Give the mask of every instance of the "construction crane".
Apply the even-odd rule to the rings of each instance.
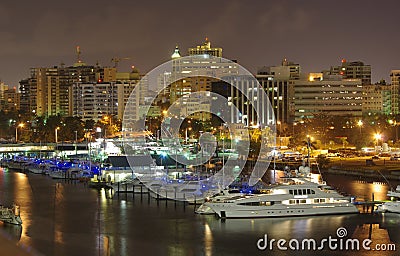
[[[130,60],[130,58],[128,57],[121,58],[117,57],[115,57],[111,59],[111,62],[114,62],[114,68],[117,68],[119,62],[123,60]]]

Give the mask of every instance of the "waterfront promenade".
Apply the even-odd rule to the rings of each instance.
[[[372,157],[364,157],[342,158],[337,158],[330,158],[330,162],[328,168],[322,169],[321,172],[324,173],[335,174],[339,175],[352,176],[368,178],[375,178],[380,179],[395,180],[400,181],[400,160],[390,160],[390,157],[381,157],[378,159],[372,159]]]

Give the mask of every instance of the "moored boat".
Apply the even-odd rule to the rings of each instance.
[[[398,185],[395,190],[396,191],[389,191],[387,194],[387,196],[391,198],[391,201],[385,202],[381,204],[377,205],[377,212],[385,212],[400,213],[400,200],[399,202],[400,194],[400,185]]]
[[[19,206],[15,205],[14,204],[12,208],[1,206],[0,207],[0,221],[4,222],[5,223],[17,225],[21,225],[22,223],[22,221],[20,215]]]
[[[285,178],[283,183],[269,186],[260,194],[249,194],[241,196],[228,197],[221,201],[211,201],[203,204],[208,207],[220,218],[245,218],[268,217],[284,217],[295,216],[318,215],[359,213],[358,209],[354,206],[349,198],[341,195],[323,182],[316,182],[312,179],[311,174],[305,177],[295,177]]]

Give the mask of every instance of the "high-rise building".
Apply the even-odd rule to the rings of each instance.
[[[164,73],[158,80],[158,89],[164,88],[162,92],[158,95],[158,101],[163,102],[168,101],[171,105],[179,99],[182,103],[182,110],[181,115],[185,116],[190,112],[197,112],[190,117],[204,121],[211,119],[211,114],[207,113],[210,107],[210,98],[202,99],[202,102],[194,102],[194,98],[190,98],[190,93],[201,92],[207,92],[211,91],[211,83],[217,81],[216,77],[220,77],[238,73],[238,69],[237,64],[222,58],[222,48],[211,48],[211,44],[207,38],[203,45],[188,49],[189,56],[181,58],[180,52],[177,45],[172,56],[172,70]]]
[[[361,117],[362,115],[363,91],[361,79],[343,79],[339,78],[334,80],[323,79],[305,80],[298,80],[294,82],[294,95],[295,117],[295,121],[300,121],[303,119],[312,118],[319,113],[323,113],[334,116],[348,116]]]
[[[2,82],[0,82],[0,110],[7,112],[10,111],[16,111],[20,109],[20,95],[16,89],[17,88],[11,88],[7,85]]]
[[[340,66],[331,66],[330,70],[328,71],[324,71],[325,74],[336,75],[341,75],[343,79],[359,79],[362,81],[362,85],[370,85],[371,83],[371,66],[367,65],[360,61],[347,62],[345,59],[343,59]]]
[[[379,114],[383,114],[388,115],[391,113],[391,101],[390,97],[391,93],[391,89],[390,85],[375,84],[377,85],[363,85],[363,98],[362,109],[363,115]]]
[[[60,67],[56,66],[49,68],[31,68],[30,77],[24,80],[20,81],[21,101],[21,110],[28,112],[34,113],[40,116],[61,115],[72,115],[73,110],[70,101],[72,94],[71,88],[73,84],[80,83],[90,83],[115,81],[116,68],[104,68],[97,66],[89,66],[82,62],[76,62],[73,66],[65,67],[62,64]]]
[[[292,85],[291,80],[280,79],[276,79],[273,75],[259,75],[259,73],[256,77],[264,91],[268,97],[274,112],[276,120],[283,123],[291,123],[293,120],[290,118],[292,117],[290,109],[290,100],[293,96],[290,89]]]
[[[204,54],[213,56],[218,57],[222,57],[222,48],[212,48],[211,46],[211,42],[206,38],[204,43],[201,45],[197,46],[193,48],[189,48],[188,50],[188,54],[191,55],[204,55]]]
[[[15,87],[4,91],[4,104],[1,108],[5,111],[16,111],[20,110],[20,94],[16,89]]]
[[[2,83],[0,80],[0,109],[1,111],[4,107],[6,101],[5,98],[5,90],[6,92],[9,88],[7,84],[6,86],[3,81]]]
[[[400,70],[391,70],[390,76],[391,78],[391,114],[396,115],[400,114]]]
[[[292,123],[294,120],[294,91],[293,87],[294,81],[301,79],[301,68],[300,64],[295,64],[294,62],[288,61],[285,57],[282,61],[280,66],[265,66],[259,69],[256,76],[261,85],[268,97],[275,115],[277,122],[286,123]]]
[[[230,123],[241,123],[245,126],[263,126],[273,124],[276,116],[269,106],[268,93],[264,93],[264,89],[259,84],[258,80],[252,76],[227,76],[229,77],[224,77],[230,85],[230,95],[228,98],[228,106],[230,106]]]
[[[73,102],[72,100],[73,112],[73,116],[78,116],[84,121],[92,119],[92,120],[97,121],[101,119],[106,115],[111,115],[113,116],[118,114],[118,87],[115,82],[108,82],[106,83],[75,83],[72,88]]]
[[[70,100],[73,110],[73,116],[78,116],[84,120],[88,120],[92,119],[96,121],[100,120],[104,115],[117,117],[119,119],[123,119],[125,107],[128,101],[132,101],[131,104],[135,104],[136,108],[131,108],[130,111],[135,111],[128,116],[134,121],[140,119],[140,107],[143,103],[145,95],[145,91],[141,90],[141,92],[130,98],[130,96],[140,78],[139,71],[133,67],[132,72],[123,72],[112,73],[112,78],[106,78],[107,76],[97,79],[101,82],[89,82],[84,83],[78,82],[74,83],[72,87],[72,94]],[[106,82],[102,82],[100,81],[109,80]]]

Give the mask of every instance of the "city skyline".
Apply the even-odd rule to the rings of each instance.
[[[130,58],[117,64],[122,71],[127,71],[134,64],[143,74],[170,58],[176,44],[180,47],[182,55],[187,55],[187,49],[203,42],[205,37],[209,38],[213,46],[223,48],[223,57],[236,60],[254,74],[259,67],[277,65],[285,58],[301,65],[304,72],[318,72],[331,66],[338,65],[343,58],[349,61],[362,61],[372,67],[372,84],[383,78],[388,81],[390,70],[399,69],[397,45],[398,37],[396,33],[396,1],[387,1],[377,6],[375,1],[351,2],[339,1],[328,7],[325,2],[313,1],[302,2],[294,1],[252,1],[251,4],[240,1],[220,1],[216,3],[209,1],[187,3],[183,1],[139,3],[99,1],[94,5],[90,3],[71,1],[57,5],[46,0],[38,4],[28,2],[21,6],[14,2],[7,1],[0,4],[0,17],[2,29],[2,39],[0,43],[0,80],[12,87],[17,86],[19,81],[29,76],[29,68],[59,65],[63,63],[71,66],[76,60],[75,46],[80,46],[82,60],[89,64],[98,63],[103,66],[113,66],[112,58]]]

